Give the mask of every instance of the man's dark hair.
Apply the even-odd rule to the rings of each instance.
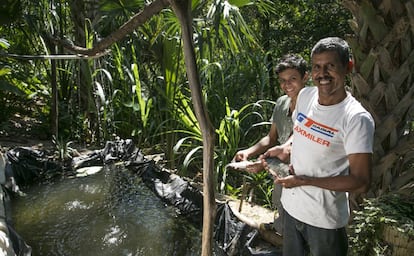
[[[341,62],[344,66],[347,66],[351,58],[350,57],[350,51],[348,43],[344,40],[338,37],[328,37],[322,39],[318,42],[316,44],[313,48],[311,54],[311,58],[312,58],[314,54],[318,54],[327,51],[332,51],[337,52]]]
[[[275,72],[277,75],[286,70],[287,69],[294,69],[298,70],[302,78],[304,77],[307,71],[307,62],[300,55],[294,54],[286,54],[280,58],[278,63],[275,68]]]

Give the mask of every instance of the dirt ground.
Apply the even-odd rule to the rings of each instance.
[[[240,213],[253,220],[259,224],[262,223],[268,223],[273,222],[274,216],[275,216],[275,212],[269,209],[253,204],[247,202],[243,202],[242,207]],[[233,211],[238,211],[240,203],[240,200],[236,200],[232,199],[232,200],[228,201],[229,205],[232,207]]]

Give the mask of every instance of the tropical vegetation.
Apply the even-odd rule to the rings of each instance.
[[[131,138],[147,154],[162,153],[169,168],[184,176],[196,177],[202,170],[202,132],[194,110],[185,68],[180,27],[177,17],[171,8],[165,8],[105,51],[93,56],[77,54],[60,44],[55,44],[54,38],[63,39],[67,44],[89,48],[105,39],[148,5],[150,1],[138,0],[39,0],[4,0],[0,5],[0,93],[1,113],[0,135],[6,136],[13,131],[16,118],[30,117],[36,120],[36,133],[39,138],[54,140],[60,159],[72,151],[65,148],[73,143],[85,147],[100,147],[107,141],[117,138]],[[411,1],[364,1],[282,0],[193,0],[191,8],[194,45],[204,100],[215,132],[214,163],[215,191],[239,196],[243,194],[242,184],[250,184],[249,199],[270,207],[271,181],[265,174],[253,175],[227,171],[225,167],[237,150],[251,145],[267,132],[274,101],[281,94],[272,69],[277,59],[287,52],[301,53],[308,61],[311,46],[321,37],[338,36],[346,38],[351,43],[356,64],[350,83],[353,92],[373,114],[377,125],[375,152],[374,185],[368,196],[376,197],[395,191],[413,195],[413,128],[413,81],[414,7]],[[354,207],[362,202],[361,198],[355,198]]]
[[[101,145],[117,136],[124,138],[133,138],[137,145],[152,152],[164,152],[170,168],[176,168],[185,176],[201,168],[201,132],[193,110],[183,62],[179,22],[170,8],[164,10],[124,39],[112,46],[109,52],[95,58],[77,57],[58,45],[53,44],[50,35],[66,39],[72,44],[90,48],[96,42],[107,36],[144,7],[145,1],[39,1],[8,1],[2,8],[4,13],[0,34],[3,57],[1,61],[1,91],[4,108],[2,120],[7,120],[16,112],[15,98],[33,103],[23,105],[18,111],[25,111],[41,120],[41,132],[46,134],[46,138],[64,142],[74,141],[85,146]],[[328,3],[324,1],[282,1],[278,2],[263,0],[259,1],[193,1],[192,9],[195,45],[203,94],[217,137],[215,156],[219,188],[223,193],[229,185],[224,167],[238,149],[253,143],[267,130],[274,99],[281,93],[273,76],[272,65],[281,55],[290,52],[302,53],[308,60],[309,50],[313,42],[324,36],[333,35],[344,36],[351,31],[346,22],[351,16],[338,2]],[[320,8],[328,10],[332,15],[319,13]]]

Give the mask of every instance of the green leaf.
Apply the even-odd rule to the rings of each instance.
[[[0,76],[3,76],[11,73],[11,69],[9,68],[1,68],[0,71]]]
[[[5,91],[13,93],[17,95],[24,95],[25,93],[15,86],[5,81],[1,81],[0,79],[0,89],[1,91]]]
[[[4,38],[0,38],[0,47],[4,49],[8,49],[10,45],[10,43],[5,39]]]
[[[239,7],[239,8],[245,6],[254,4],[254,2],[250,0],[228,0],[228,2],[232,5]]]
[[[104,105],[106,100],[105,94],[103,89],[101,85],[102,84],[97,81],[95,82],[96,88],[96,92],[95,90],[96,95],[98,95],[102,105]]]
[[[121,13],[127,10],[134,12],[138,11],[138,10],[142,9],[142,8],[144,4],[144,0],[116,0],[118,1],[110,0],[103,0],[105,1],[100,1],[100,10],[104,12],[116,12]]]

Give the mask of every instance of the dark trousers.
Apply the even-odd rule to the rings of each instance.
[[[328,229],[320,228],[306,224],[294,218],[284,211],[283,249],[283,255],[286,256],[346,256],[348,249],[348,240],[345,227],[337,229]]]

